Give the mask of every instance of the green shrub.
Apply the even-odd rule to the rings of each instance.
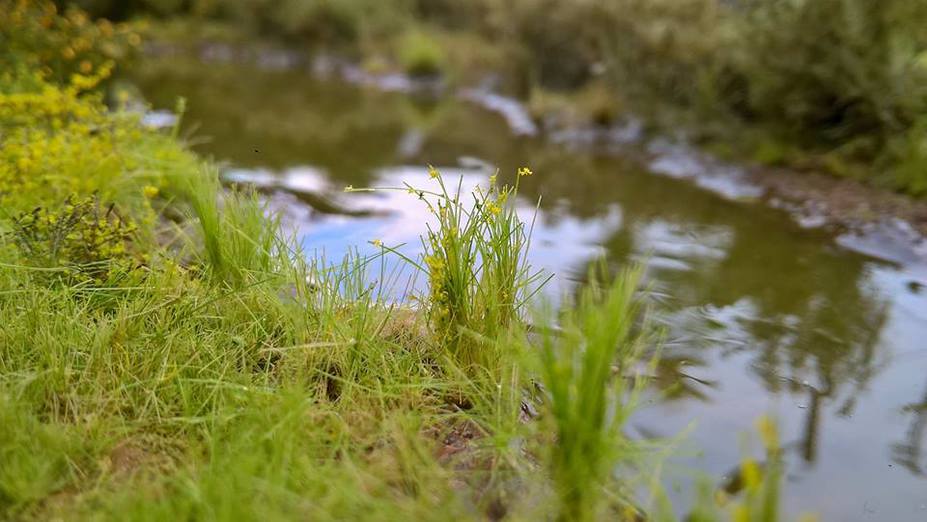
[[[887,184],[895,188],[916,196],[927,196],[927,116],[925,116],[907,132],[889,139],[888,145],[881,162],[877,165],[887,173],[883,175]]]
[[[400,41],[398,54],[400,63],[405,72],[413,76],[435,76],[444,72],[447,60],[443,50],[437,42],[426,34],[419,32],[412,32],[403,36]]]
[[[76,73],[87,75],[116,60],[124,62],[141,42],[139,35],[123,24],[114,24],[107,20],[91,20],[85,12],[70,6],[62,14],[53,2],[45,0],[0,0],[0,85],[11,82],[16,75],[30,77],[36,73],[45,80],[57,83],[65,83]]]
[[[927,107],[927,75],[916,67],[918,52],[923,49],[922,31],[927,9],[916,10],[909,0],[802,0],[785,2],[764,0],[755,3],[744,13],[736,13],[742,20],[738,25],[737,46],[732,47],[731,64],[746,85],[748,110],[745,116],[767,122],[813,146],[840,146],[852,140],[866,140],[872,158],[890,135],[906,132]]]

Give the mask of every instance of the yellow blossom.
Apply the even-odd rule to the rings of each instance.
[[[751,459],[745,459],[741,465],[741,471],[745,485],[750,489],[755,489],[760,485],[761,479],[761,473],[759,467],[756,462]]]
[[[767,416],[762,416],[756,421],[756,425],[764,444],[768,450],[777,450],[779,446],[778,434],[774,422]]]
[[[439,173],[433,166],[429,166],[429,168],[428,173],[430,178],[434,179],[438,178],[440,174]]]
[[[371,243],[372,245],[378,248],[382,248],[383,244],[381,240],[379,239],[375,239],[371,241]]]
[[[518,176],[530,176],[534,173],[533,172],[530,168],[526,167],[522,167],[518,169]]]
[[[151,199],[156,197],[159,193],[159,189],[156,186],[146,185],[143,190],[145,197]]]

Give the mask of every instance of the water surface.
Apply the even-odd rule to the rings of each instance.
[[[428,215],[414,197],[400,192],[344,194],[343,187],[421,185],[430,183],[424,165],[436,165],[448,179],[462,178],[465,187],[484,182],[497,166],[504,175],[529,164],[536,174],[523,179],[521,209],[529,216],[540,197],[531,262],[556,274],[553,288],[565,288],[585,274],[590,263],[604,253],[615,267],[632,260],[646,260],[661,319],[670,327],[659,381],[666,389],[665,398],[648,405],[633,419],[632,430],[639,436],[673,436],[695,423],[684,445],[689,451],[671,462],[668,482],[686,484],[690,469],[720,477],[732,471],[745,450],[738,442],[762,413],[778,417],[786,450],[785,510],[790,514],[816,510],[824,520],[927,520],[927,456],[922,452],[927,439],[927,291],[917,279],[923,268],[900,266],[841,249],[828,232],[798,227],[786,214],[749,202],[726,199],[691,182],[648,172],[632,156],[575,151],[534,138],[514,135],[501,117],[451,97],[437,101],[367,90],[303,73],[177,61],[144,66],[137,74],[138,85],[157,108],[172,108],[180,95],[189,99],[183,127],[197,139],[196,150],[223,162],[228,179],[261,184],[296,225],[306,252],[324,250],[331,259],[353,246],[373,254],[375,238],[414,255]]]

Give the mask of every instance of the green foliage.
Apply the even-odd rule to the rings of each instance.
[[[396,250],[385,246],[379,257],[348,256],[339,266],[303,259],[255,194],[225,190],[214,171],[184,147],[176,133],[144,129],[135,116],[105,107],[96,91],[110,66],[61,78],[36,72],[29,45],[16,45],[12,55],[27,67],[0,78],[0,302],[0,519],[411,520],[481,519],[497,515],[505,492],[515,493],[504,506],[512,519],[534,520],[547,515],[547,476],[535,472],[539,459],[548,465],[563,520],[583,520],[604,512],[603,492],[621,486],[609,477],[610,466],[631,461],[621,429],[642,379],[629,389],[623,382],[640,353],[634,275],[623,276],[611,285],[592,284],[558,317],[562,333],[553,334],[553,317],[544,317],[539,343],[527,335],[523,311],[541,281],[526,262],[531,230],[514,210],[518,189],[491,182],[468,197],[448,188],[435,170],[439,191],[402,188],[427,201],[437,223],[423,239],[426,261],[405,260],[428,275],[430,287],[418,308],[390,301],[382,277],[371,285],[371,263]],[[518,420],[534,375],[539,375],[547,391],[540,424]],[[772,493],[747,498],[770,514]],[[25,9],[22,16],[41,17],[46,11]],[[32,42],[36,36],[21,31],[17,37]],[[456,451],[453,440],[468,440]],[[455,392],[467,400],[447,400]]]
[[[718,53],[727,46],[736,44],[727,40],[732,22],[725,16],[725,9],[718,0],[617,0],[603,5],[594,26],[601,35],[601,49],[613,87],[627,98],[635,101],[636,110],[655,111],[660,105],[672,107],[698,108],[716,87],[712,83],[727,80],[721,74],[718,61]]]
[[[923,117],[907,132],[889,140],[888,147],[879,165],[886,171],[886,184],[916,196],[927,196],[927,117]]]
[[[203,264],[216,279],[238,287],[252,283],[263,278],[272,277],[277,269],[275,252],[286,247],[279,239],[279,223],[271,217],[266,216],[265,209],[255,193],[223,192],[215,169],[204,169],[198,173],[183,172],[171,177],[169,181],[171,188],[189,207],[192,219],[197,225],[204,255]]]
[[[18,74],[20,82],[29,78],[32,72],[38,72],[45,80],[65,84],[75,72],[86,75],[115,60],[124,61],[141,42],[140,37],[126,25],[112,23],[107,20],[92,21],[85,12],[73,7],[67,8],[64,13],[60,13],[55,3],[47,0],[0,0],[0,85],[12,81]]]
[[[788,2],[757,1],[744,15],[731,56],[733,66],[746,84],[748,109],[751,115],[781,126],[787,132],[795,134],[812,145],[840,145],[855,139],[871,140],[876,147],[892,134],[906,131],[927,108],[927,75],[915,67],[917,56],[924,44],[921,34],[927,9],[913,7],[918,3],[905,0],[803,0]]]
[[[398,54],[400,63],[405,72],[413,76],[433,76],[441,74],[446,67],[446,58],[442,49],[436,41],[424,33],[415,32],[404,35],[400,41]]]
[[[549,423],[557,436],[548,456],[550,471],[560,503],[559,519],[567,522],[599,519],[614,465],[627,457],[632,444],[620,431],[635,406],[636,396],[645,381],[639,377],[632,377],[634,383],[630,385],[624,380],[635,372],[643,347],[635,332],[639,324],[640,305],[635,293],[638,289],[639,271],[627,271],[602,288],[594,274],[587,286],[581,291],[576,303],[565,306],[559,318],[560,332],[543,331],[538,354],[541,380],[545,388],[549,409]],[[549,318],[541,324],[552,324]]]
[[[568,89],[580,87],[590,78],[593,66],[599,59],[597,23],[599,14],[598,2],[587,0],[564,2],[553,0],[520,0],[512,2],[497,0],[485,0],[489,10],[485,32],[503,35],[505,45],[511,48],[510,57],[518,64],[519,74],[524,75],[522,82],[557,89]]]
[[[22,400],[0,385],[0,460],[3,464],[0,468],[0,515],[19,512],[31,503],[40,501],[67,483],[70,470],[68,463],[78,445],[68,433],[59,427],[44,424],[33,414]]]
[[[927,19],[925,3],[902,0],[753,0],[742,2],[715,0],[579,0],[568,2],[553,0],[386,0],[240,0],[218,1],[135,0],[130,2],[82,1],[95,14],[122,17],[147,13],[159,16],[190,16],[244,28],[244,33],[380,58],[389,49],[401,68],[412,75],[446,74],[454,78],[480,79],[489,70],[502,70],[505,90],[523,95],[541,91],[581,91],[600,85],[599,74],[611,80],[611,102],[597,96],[591,120],[607,124],[616,117],[616,106],[643,114],[659,125],[676,129],[681,123],[701,138],[729,143],[744,157],[768,158],[771,150],[757,150],[774,141],[791,151],[788,155],[772,154],[772,161],[788,165],[821,154],[831,156],[817,165],[852,165],[835,170],[856,172],[918,195],[922,181],[916,136],[909,137],[927,116],[926,40],[921,29]],[[54,47],[62,42],[33,35],[36,48]],[[43,34],[40,22],[24,25],[21,34]],[[52,69],[69,69],[57,62]],[[875,168],[890,174],[876,175]]]

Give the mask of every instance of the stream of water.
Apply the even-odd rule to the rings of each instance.
[[[375,253],[374,238],[415,255],[428,217],[422,206],[404,192],[344,194],[343,187],[427,185],[427,164],[437,166],[449,180],[462,177],[465,187],[484,182],[497,166],[504,176],[527,164],[536,174],[522,179],[520,209],[530,215],[540,197],[531,263],[554,274],[553,292],[567,289],[603,253],[615,267],[630,261],[646,261],[659,317],[670,328],[657,381],[667,391],[663,398],[646,405],[630,423],[634,436],[671,438],[695,423],[666,473],[674,498],[684,498],[691,469],[720,477],[733,472],[745,450],[738,442],[765,412],[778,418],[787,459],[783,500],[786,514],[815,511],[825,520],[927,521],[927,297],[922,266],[901,265],[844,250],[828,231],[799,227],[785,213],[650,170],[685,169],[685,164],[657,165],[619,154],[582,151],[513,132],[500,115],[453,96],[433,101],[356,86],[302,72],[175,61],[142,66],[133,79],[156,108],[171,109],[179,95],[188,99],[184,127],[198,151],[223,163],[226,180],[260,185],[294,225],[307,253],[323,250],[333,259],[355,246],[363,253]]]

